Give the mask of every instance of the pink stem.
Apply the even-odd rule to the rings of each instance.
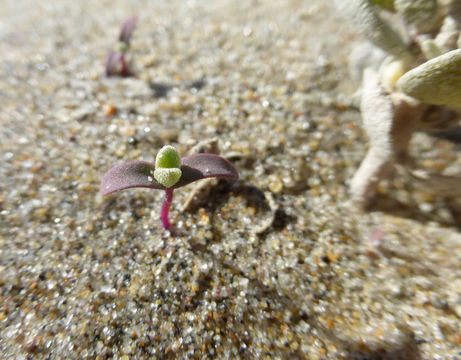
[[[125,57],[125,53],[121,53],[121,57],[120,58],[122,67],[121,68],[121,75],[126,76],[130,75],[129,74],[127,63]]]
[[[169,229],[170,225],[168,218],[169,210],[172,203],[173,197],[173,190],[175,189],[170,188],[166,188],[165,191],[166,196],[162,206],[161,214],[161,218],[163,225],[165,229]]]

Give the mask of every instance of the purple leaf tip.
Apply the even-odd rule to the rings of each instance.
[[[174,186],[175,188],[183,186],[195,181],[202,179],[214,177],[219,178],[224,178],[232,180],[237,180],[239,177],[238,173],[234,166],[227,160],[219,155],[202,153],[198,153],[182,158],[181,164],[182,176],[178,183]]]
[[[136,27],[138,18],[137,16],[131,16],[124,21],[121,27],[121,29],[119,37],[119,41],[124,43],[129,46],[134,31]]]
[[[103,195],[105,195],[128,188],[141,187],[156,189],[161,189],[165,188],[156,181],[153,175],[156,166],[152,163],[144,161],[133,161],[120,164],[112,168],[106,172],[102,179],[100,188]]]

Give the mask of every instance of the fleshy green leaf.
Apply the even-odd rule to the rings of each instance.
[[[384,21],[380,17],[376,11],[374,6],[367,0],[351,0],[347,1],[343,0],[335,0],[335,3],[338,8],[344,15],[344,16],[354,24],[363,36],[367,37],[372,43],[389,53],[398,57],[404,57],[411,56],[407,46],[397,33]]]
[[[406,22],[415,26],[418,30],[423,32],[432,30],[436,22],[437,18],[437,0],[395,0],[395,7],[398,13],[403,17]]]
[[[370,0],[370,2],[381,7],[382,8],[391,11],[395,11],[394,0]]]
[[[182,171],[178,168],[156,168],[154,172],[154,178],[162,185],[168,188],[173,186],[174,185],[180,180],[182,173]]]
[[[166,145],[160,149],[157,155],[155,164],[156,168],[179,168],[181,165],[181,159],[179,153],[177,149],[170,145]]]
[[[461,107],[461,49],[457,49],[432,59],[409,71],[398,80],[397,85],[399,90],[427,104],[441,105],[445,105],[457,107]]]

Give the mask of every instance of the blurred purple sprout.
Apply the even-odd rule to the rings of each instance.
[[[131,16],[125,20],[122,24],[118,40],[119,40],[118,44],[117,49],[109,52],[106,58],[105,67],[106,76],[120,76],[124,77],[133,75],[128,68],[128,63],[126,59],[126,54],[129,48],[132,36],[137,23],[137,16]]]
[[[130,44],[130,43],[132,36],[137,24],[138,18],[137,16],[131,16],[124,21],[121,27],[119,38],[119,41],[127,45],[127,48]]]
[[[117,51],[110,51],[107,56],[106,61],[105,67],[106,71],[106,76],[122,76],[124,77],[132,75],[128,69],[128,68],[124,53]]]

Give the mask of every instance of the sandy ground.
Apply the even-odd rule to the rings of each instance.
[[[383,183],[377,200],[369,212],[360,213],[350,203],[346,187],[367,148],[353,94],[358,85],[349,78],[346,59],[354,44],[361,40],[327,2],[308,0],[247,1],[56,1],[2,0],[0,10],[0,359],[273,359],[461,359],[461,255],[460,214],[452,200],[416,189],[410,182],[397,176]],[[197,143],[217,138],[220,152],[231,160],[241,173],[239,182],[213,182],[187,209],[181,210],[194,185],[176,191],[172,212],[175,232],[164,231],[158,218],[163,192],[141,189],[129,190],[102,198],[98,186],[103,173],[119,162],[131,160],[152,160],[163,144],[174,144],[184,155]],[[459,165],[460,146],[419,133],[412,141],[411,153],[423,167],[438,171]],[[134,13],[140,17],[129,54],[133,78],[105,78],[104,57],[115,45],[121,21]]]

